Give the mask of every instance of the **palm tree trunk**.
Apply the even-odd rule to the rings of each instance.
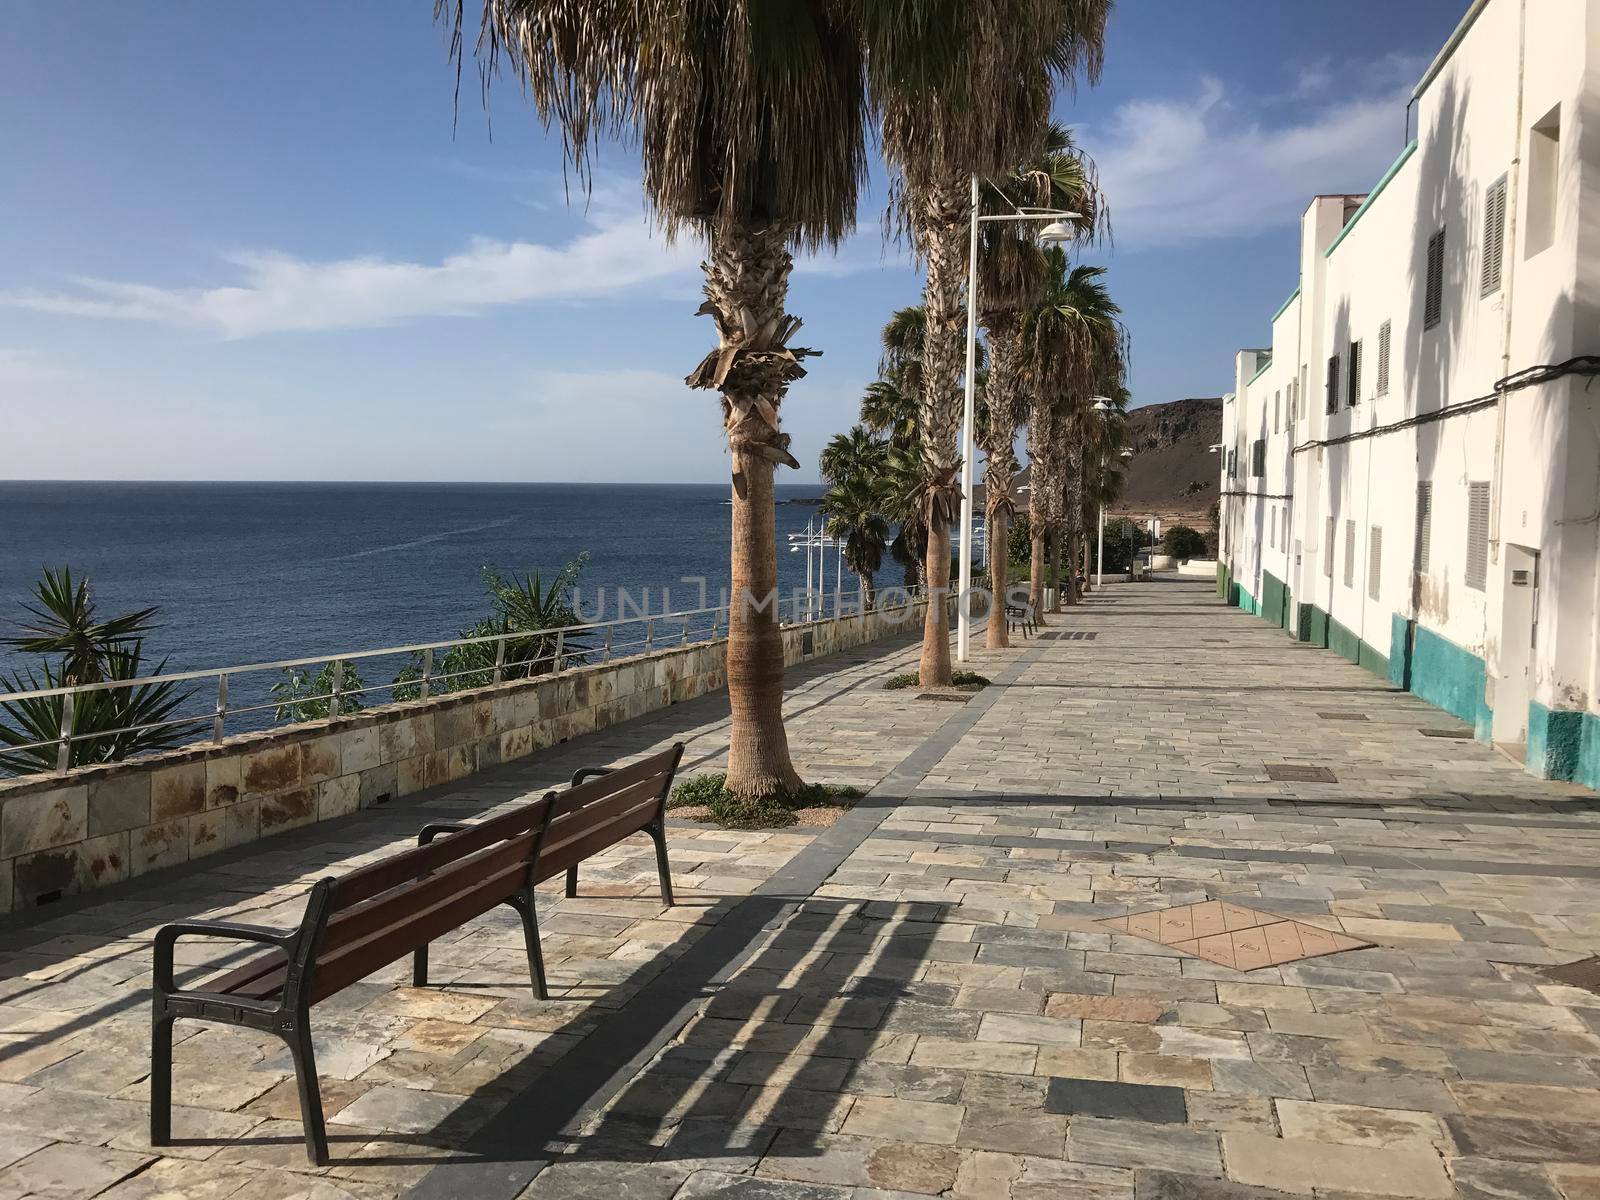
[[[1050,611],[1059,612],[1062,605],[1062,588],[1061,571],[1062,549],[1062,532],[1058,524],[1051,528],[1048,535],[1050,584],[1053,592]]]
[[[1006,613],[1006,593],[1008,585],[1008,520],[1004,507],[992,512],[988,520],[987,540],[989,561],[989,604],[985,646],[991,650],[1009,647]]]
[[[1005,608],[1008,566],[1008,531],[1011,487],[1018,465],[1015,449],[1017,426],[1021,416],[1021,374],[1023,352],[1020,323],[1010,314],[993,314],[986,320],[990,356],[985,398],[990,412],[984,447],[986,462],[984,481],[988,530],[990,603],[985,644],[990,650],[1009,646]]]
[[[1073,421],[1069,427],[1064,504],[1069,570],[1066,600],[1067,604],[1078,604],[1080,597],[1077,586],[1078,566],[1084,531],[1084,456],[1079,422]]]
[[[706,307],[718,324],[720,344],[688,379],[691,386],[718,388],[722,392],[724,420],[732,457],[731,581],[727,673],[731,720],[726,787],[737,798],[747,800],[792,794],[804,786],[791,761],[782,715],[784,656],[778,609],[774,490],[775,463],[798,465],[788,452],[788,436],[777,429],[777,409],[790,383],[804,373],[797,360],[807,352],[784,345],[798,323],[784,312],[792,259],[786,247],[788,229],[739,227],[718,232],[704,267]]]
[[[875,583],[873,574],[869,572],[859,573],[859,578],[862,591],[862,598],[863,612],[870,612],[875,606]]]
[[[1046,583],[1046,537],[1042,523],[1031,524],[1030,555],[1030,587],[1029,602],[1037,620],[1042,621],[1044,611],[1044,591]]]
[[[923,358],[923,391],[919,400],[918,423],[922,438],[928,532],[926,581],[929,593],[919,671],[921,687],[950,686],[952,673],[948,608],[951,539],[949,525],[959,503],[960,431],[962,416],[961,372],[964,312],[962,296],[967,228],[967,181],[958,179],[954,184],[930,189],[923,200],[918,241],[927,263],[924,291],[925,327]]]

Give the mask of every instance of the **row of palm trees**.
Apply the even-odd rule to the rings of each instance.
[[[967,197],[971,177],[998,178],[1028,159],[1045,134],[1057,89],[1099,76],[1109,0],[485,0],[477,50],[485,84],[506,64],[547,124],[557,128],[575,171],[585,182],[596,143],[616,136],[638,145],[646,204],[666,234],[694,233],[707,243],[703,312],[715,321],[718,343],[686,378],[689,386],[718,392],[732,464],[732,595],[727,656],[731,720],[727,789],[738,799],[754,800],[795,794],[803,786],[791,760],[782,720],[783,647],[775,610],[764,601],[777,587],[773,477],[777,465],[798,466],[780,422],[781,404],[813,350],[793,344],[801,323],[785,305],[793,251],[835,246],[854,229],[872,138],[892,173],[892,218],[925,268],[917,416],[919,468],[912,498],[926,531],[925,574],[933,587],[948,586],[951,515],[957,500]],[[948,683],[951,671],[945,606],[929,605],[921,664],[923,684]],[[436,14],[453,25],[452,51],[461,62],[464,0],[436,0]]]
[[[1030,604],[1042,612],[1046,584],[1054,589],[1055,605],[1078,602],[1077,573],[1087,569],[1087,525],[1091,512],[1120,495],[1125,434],[1127,338],[1100,266],[1070,266],[1065,252],[1042,251],[1031,295],[1018,286],[985,317],[986,342],[981,345],[976,436],[986,455],[985,502],[991,597],[1005,598],[1012,589],[1007,552],[1017,466],[1016,443],[1019,427],[1026,424],[1030,474],[1028,521],[1032,550],[1028,581]],[[821,503],[826,535],[839,539],[846,564],[859,577],[865,602],[870,606],[885,553],[906,568],[907,585],[928,582],[922,553],[928,536],[924,511],[915,501],[920,480],[918,409],[905,382],[921,371],[920,357],[907,351],[907,331],[917,329],[925,318],[921,307],[898,310],[884,328],[880,378],[869,385],[860,405],[860,423],[829,441],[818,464],[826,489]],[[1009,645],[1004,603],[989,605],[986,641],[990,649]]]

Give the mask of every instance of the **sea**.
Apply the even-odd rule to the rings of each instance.
[[[124,482],[0,482],[0,637],[11,632],[43,567],[66,567],[89,581],[99,612],[109,615],[154,605],[160,610],[144,651],[151,664],[165,658],[168,671],[206,669],[450,639],[489,611],[481,573],[486,564],[523,576],[538,571],[545,586],[566,563],[588,553],[578,584],[579,608],[585,620],[617,617],[618,589],[626,591],[634,613],[676,611],[716,604],[729,582],[729,485]],[[804,587],[806,554],[787,551],[787,534],[803,534],[817,516],[815,484],[778,488],[779,576],[784,596]],[[8,675],[30,664],[29,658],[0,646],[0,671]],[[837,574],[835,549],[817,573],[831,599]],[[373,662],[371,675],[392,666]]]

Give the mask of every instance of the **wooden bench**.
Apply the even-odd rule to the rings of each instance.
[[[521,915],[533,989],[541,1000],[548,997],[535,908],[534,885],[565,871],[568,895],[575,895],[578,864],[637,832],[649,833],[655,843],[663,902],[672,903],[664,830],[665,804],[684,748],[681,744],[621,769],[588,768],[577,773],[567,792],[551,792],[486,821],[429,825],[420,833],[419,845],[337,877],[321,878],[312,888],[299,927],[287,930],[223,921],[196,920],[169,924],[157,932],[154,945],[150,1138],[153,1146],[171,1142],[172,1027],[179,1017],[259,1029],[286,1041],[295,1067],[308,1157],[317,1166],[329,1161],[309,1020],[310,1007],[408,955],[413,955],[413,981],[425,985],[429,942],[505,903]],[[273,949],[191,989],[176,986],[173,965],[176,942],[190,935],[264,944]]]
[[[1019,630],[1026,636],[1030,636],[1036,631],[1037,623],[1031,603],[1021,605],[1008,603],[1005,607],[1008,633]]]

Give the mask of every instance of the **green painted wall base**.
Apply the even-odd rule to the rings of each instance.
[[[1326,613],[1317,606],[1302,603],[1299,607],[1298,624],[1300,640],[1316,646],[1325,648],[1329,646],[1329,621]]]
[[[1216,584],[1218,597],[1227,600],[1229,585],[1231,581],[1231,573],[1227,565],[1219,561],[1216,570]]]
[[[1389,658],[1364,641],[1353,631],[1330,618],[1327,623],[1328,629],[1328,647],[1349,661],[1365,668],[1385,679],[1389,678]]]
[[[1422,626],[1414,625],[1411,634],[1410,690],[1423,699],[1473,725],[1476,737],[1484,742],[1490,740],[1493,712],[1484,700],[1486,669],[1482,659]]]
[[[1283,583],[1270,573],[1264,571],[1263,576],[1260,615],[1265,619],[1280,628],[1288,625],[1287,590]]]
[[[1415,623],[1399,614],[1393,614],[1391,620],[1391,632],[1388,679],[1397,687],[1410,690]]]

